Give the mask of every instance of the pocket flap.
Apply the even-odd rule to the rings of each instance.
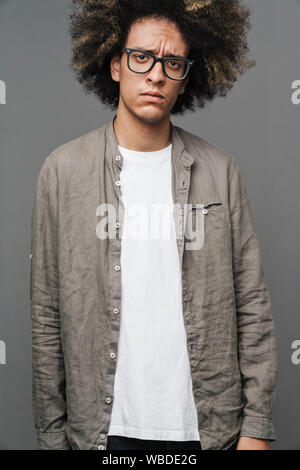
[[[188,204],[188,211],[191,210],[195,210],[203,208],[211,209],[212,210],[217,209],[223,205],[222,201],[220,199],[216,198],[212,199],[211,199],[203,201],[190,201]]]

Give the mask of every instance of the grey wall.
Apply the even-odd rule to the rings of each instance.
[[[70,58],[70,42],[67,30],[67,19],[70,2],[66,0],[0,0],[0,79],[6,83],[6,104],[0,104],[0,215],[1,225],[0,248],[0,295],[1,301],[0,334],[0,357],[5,364],[0,365],[0,449],[34,449],[35,445],[31,398],[31,332],[29,299],[30,249],[30,220],[37,175],[46,156],[56,147],[78,136],[103,125],[114,115],[93,97],[85,95],[67,65]],[[220,98],[204,110],[188,114],[183,118],[173,118],[173,122],[219,146],[236,157],[242,168],[254,214],[262,255],[266,279],[270,290],[276,327],[279,359],[279,373],[274,417],[278,440],[272,445],[273,449],[300,449],[300,361],[300,353],[292,358],[292,343],[300,338],[299,301],[300,260],[299,255],[299,178],[300,174],[299,147],[300,93],[292,100],[292,83],[300,79],[300,50],[299,43],[300,0],[247,0],[253,12],[250,44],[257,66],[249,71],[236,85],[226,99]]]

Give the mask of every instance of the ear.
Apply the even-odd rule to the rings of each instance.
[[[189,80],[189,74],[186,79],[185,79],[181,85],[180,89],[179,94],[183,94],[185,91],[186,86]]]
[[[110,64],[111,76],[114,81],[119,82],[120,80],[120,73],[121,61],[121,57],[119,54],[115,54],[112,58]]]

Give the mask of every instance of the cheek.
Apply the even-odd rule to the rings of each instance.
[[[174,85],[170,90],[169,94],[169,98],[172,102],[174,105],[180,95],[181,86],[180,85],[178,86]]]
[[[120,90],[123,96],[128,98],[132,97],[136,95],[136,91],[139,87],[140,76],[130,71],[127,66],[127,63],[123,62],[121,66],[120,71],[119,77],[120,85]]]
[[[138,89],[142,87],[137,82],[137,81],[136,77],[134,77],[126,73],[124,74],[123,74],[120,80],[120,91],[124,100],[129,101],[136,98],[138,95]]]

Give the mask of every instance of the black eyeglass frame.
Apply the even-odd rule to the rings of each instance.
[[[127,54],[127,63],[128,67],[132,72],[140,74],[144,74],[150,72],[154,66],[157,62],[161,62],[162,64],[163,69],[164,73],[168,78],[172,80],[181,81],[185,79],[186,78],[195,62],[195,59],[188,59],[181,57],[172,57],[174,56],[160,58],[149,52],[140,49],[124,48],[124,50]],[[130,56],[132,52],[142,52],[143,54],[152,56],[154,59],[152,66],[150,67],[148,71],[144,72],[138,72],[130,68]],[[165,61],[170,60],[176,60],[174,59],[179,59],[184,61],[187,65],[187,69],[185,74],[182,78],[178,78],[178,79],[170,77],[166,72],[165,67]]]

